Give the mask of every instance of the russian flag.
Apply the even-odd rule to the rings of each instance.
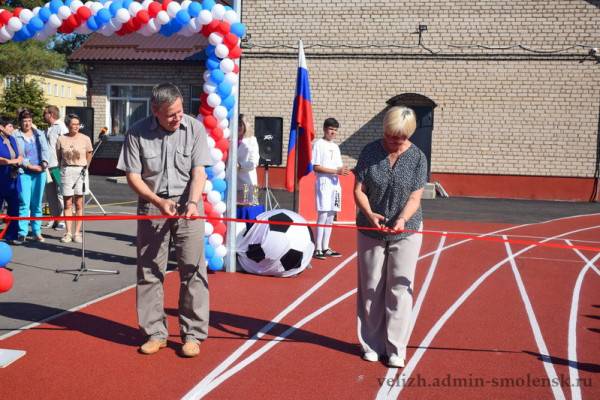
[[[295,190],[295,171],[297,170],[297,180],[313,171],[313,167],[311,163],[311,144],[315,134],[314,130],[310,88],[309,77],[302,41],[299,41],[299,63],[297,75],[296,89],[292,115],[287,155],[286,178],[286,189],[291,192]],[[297,168],[295,163],[297,153]]]

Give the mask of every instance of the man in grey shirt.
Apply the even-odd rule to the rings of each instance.
[[[48,179],[46,183],[45,192],[49,206],[51,215],[57,217],[63,215],[64,206],[60,178],[60,174],[56,151],[56,145],[59,136],[68,133],[68,129],[65,124],[60,118],[60,112],[57,106],[51,105],[44,108],[43,115],[45,122],[49,125],[45,135],[49,145],[49,151],[48,170],[52,179]],[[56,220],[50,226],[57,230],[65,230],[65,222]]]
[[[206,134],[202,124],[195,119],[183,113],[183,100],[179,89],[171,83],[162,83],[153,88],[151,102],[152,115],[136,123],[128,130],[117,168],[125,171],[129,185],[139,196],[138,215],[161,215],[182,217],[138,221],[137,244],[137,308],[139,325],[148,339],[140,348],[142,354],[153,354],[165,347],[168,335],[163,299],[163,284],[168,258],[170,240],[174,243],[181,283],[179,305],[180,332],[183,343],[181,354],[187,357],[194,357],[200,353],[200,342],[207,338],[209,318],[209,297],[206,265],[204,257],[204,220],[188,218],[205,214],[201,197],[206,179],[204,167],[212,164]]]

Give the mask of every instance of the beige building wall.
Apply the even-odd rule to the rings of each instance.
[[[345,1],[258,1],[244,2],[243,16],[254,47],[245,50],[241,71],[240,108],[252,130],[255,115],[284,117],[284,158],[286,152],[297,65],[297,39],[303,39],[310,73],[316,133],[320,136],[322,120],[333,115],[342,125],[338,141],[347,162],[352,166],[363,145],[381,135],[381,123],[387,100],[402,93],[418,93],[436,102],[432,149],[432,172],[585,177],[592,177],[595,170],[600,104],[600,63],[588,54],[590,47],[600,47],[600,14],[599,1],[442,1],[379,1],[367,2]],[[415,33],[420,22],[427,25],[427,31],[422,33],[422,42],[427,48],[417,46],[419,35]]]

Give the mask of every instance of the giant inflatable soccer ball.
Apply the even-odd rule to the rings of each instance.
[[[297,213],[282,208],[261,213],[256,220],[284,223],[282,224],[274,224],[258,223],[250,224],[238,235],[237,246],[238,261],[241,267],[246,271],[254,274],[287,277],[295,275],[303,271],[309,264],[315,247],[311,229],[307,226],[287,225],[292,222],[306,223],[305,219]]]

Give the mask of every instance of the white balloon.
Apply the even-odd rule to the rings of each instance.
[[[235,85],[238,83],[239,79],[239,75],[233,72],[228,72],[230,73],[225,74],[225,81],[233,85]]]
[[[207,143],[209,147],[209,149],[215,147],[216,143],[212,137],[208,136],[207,139]]]
[[[214,233],[209,236],[209,244],[213,247],[217,247],[223,244],[223,238],[220,234],[216,233]]]
[[[222,43],[223,41],[223,37],[220,33],[216,32],[214,32],[210,34],[208,38],[209,43],[215,46]]]
[[[189,6],[192,2],[191,0],[183,0],[185,1],[181,2],[181,8],[185,10],[187,10]]]
[[[207,221],[205,221],[205,225],[204,229],[205,233],[204,231],[205,236],[210,236],[214,232],[214,228],[212,224]]]
[[[59,17],[55,14],[51,14],[47,22],[47,24],[55,29],[61,26],[62,22]],[[9,22],[10,24],[10,19]]]
[[[234,69],[234,61],[228,58],[224,58],[220,63],[220,70],[226,74],[232,72]]]
[[[238,86],[236,85],[234,85],[231,90],[230,95],[236,96],[238,93]]]
[[[64,6],[60,6],[57,12],[58,17],[62,19],[63,20],[67,19],[72,13],[69,7],[62,5]]]
[[[170,20],[170,18],[166,11],[162,10],[157,14],[156,18],[158,22],[162,25],[163,25],[167,24]]]
[[[42,7],[37,6],[39,7],[35,7],[32,11],[35,16],[37,16],[38,15],[41,8]]]
[[[220,105],[221,103],[221,97],[216,93],[212,93],[208,95],[207,102],[210,107],[214,108]]]
[[[207,10],[203,9],[199,14],[197,18],[202,25],[206,25],[212,22],[213,18],[211,12]]]
[[[13,16],[9,19],[7,24],[6,25],[7,30],[13,33],[18,31],[22,29],[23,25],[21,21],[18,17]]]
[[[227,110],[224,106],[216,106],[213,111],[213,116],[218,119],[216,120],[221,120],[227,118],[228,111]]]
[[[214,252],[216,257],[224,257],[227,253],[227,248],[223,245],[219,245],[221,246],[216,247]]]
[[[127,10],[123,8],[122,8],[118,10],[115,16],[115,19],[122,23],[122,24],[128,22],[131,17],[131,16]]]
[[[97,14],[99,10],[103,8],[103,6],[101,3],[97,2],[92,2],[91,6],[89,7],[94,15],[96,15]]]
[[[154,0],[144,0],[142,3],[143,8],[147,10],[149,6],[153,1]]]
[[[223,19],[229,23],[232,24],[236,23],[240,21],[239,16],[234,10],[229,10],[225,12]]]
[[[224,6],[220,4],[216,4],[212,9],[212,15],[215,19],[222,20],[225,14],[226,10]]]
[[[224,171],[225,171],[225,165],[223,161],[219,161],[214,165],[212,166],[212,170],[214,174],[218,174]]]
[[[213,206],[213,209],[217,212],[221,214],[225,213],[226,209],[226,205],[225,202],[221,201],[219,202]]]
[[[14,34],[9,30],[8,30],[6,26],[2,26],[4,27],[0,28],[0,38],[4,41],[6,41],[11,40]]]
[[[105,25],[109,26],[112,31],[117,31],[121,29],[123,24],[117,20],[113,18]]]
[[[176,14],[181,10],[181,5],[175,1],[173,1],[169,3],[167,7],[167,11],[168,15],[172,18],[175,18]]]
[[[226,58],[229,54],[229,50],[227,46],[223,44],[217,44],[215,50],[215,55],[220,58]]]
[[[188,24],[188,25],[190,28],[194,33],[198,33],[201,29],[202,27],[201,23],[196,19],[198,18],[191,18]]]
[[[223,157],[223,154],[221,150],[215,147],[215,148],[210,149],[210,154],[212,159],[214,163],[221,161]]]
[[[219,120],[218,123],[219,128],[224,129],[228,128],[229,124],[229,120],[227,119],[222,119],[224,120]]]
[[[227,139],[231,136],[231,130],[229,128],[225,128],[221,130],[223,130],[223,136],[226,140]],[[226,119],[225,121],[227,121]]]
[[[160,25],[156,20],[155,18],[151,18],[146,25],[147,28],[149,32],[154,33],[158,32],[160,29]]]
[[[208,81],[210,79],[211,73],[209,70],[206,70],[203,74],[203,79],[204,81]]]
[[[195,34],[195,32],[188,26],[190,25],[184,25],[177,33],[177,34],[182,36],[189,37]]]
[[[33,38],[36,40],[41,41],[45,41],[48,37],[49,35],[45,32],[42,30],[43,31],[38,31],[34,36]],[[0,37],[0,41],[2,40]]]
[[[205,183],[204,190],[203,188],[203,193],[207,194],[211,191],[212,191],[213,186],[211,181],[210,180],[206,180]]]
[[[222,200],[221,198],[221,194],[218,192],[214,190],[211,190],[207,195],[207,199],[213,206],[215,205]]]
[[[143,9],[143,7],[140,3],[133,1],[128,8],[129,12],[131,15],[132,16],[136,16],[136,15],[139,11]]]
[[[148,25],[144,25],[136,32],[146,37],[152,36],[154,32],[152,32],[148,27]]]
[[[217,179],[226,179],[226,173],[227,172],[224,171],[220,172],[221,173],[215,175],[214,178]]]
[[[205,82],[203,86],[203,91],[208,94],[213,93],[216,91],[217,87],[218,86],[210,81],[207,82]]]
[[[88,34],[92,32],[92,30],[88,27],[86,23],[83,23],[73,31],[79,34]]]
[[[69,6],[70,10],[74,13],[76,12],[79,7],[83,6],[83,4],[82,2],[78,0],[73,0]]]
[[[114,28],[111,26],[110,22],[106,24],[103,27],[97,31],[105,37],[111,36],[114,32]]]
[[[29,23],[29,22],[34,15],[32,11],[28,9],[22,9],[18,17],[23,24],[25,24]]]

